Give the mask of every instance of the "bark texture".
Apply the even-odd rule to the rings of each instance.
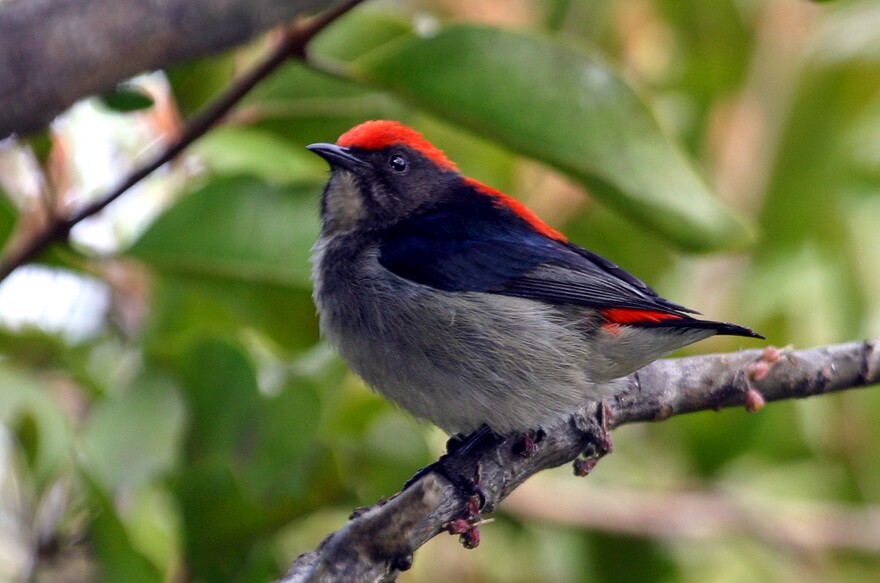
[[[332,0],[9,0],[0,3],[0,139],[14,133],[23,134],[39,130],[78,99],[110,90],[118,83],[137,74],[217,52],[245,41],[268,29],[305,13],[319,10],[340,3]]]

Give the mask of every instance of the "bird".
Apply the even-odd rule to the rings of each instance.
[[[306,147],[329,163],[330,175],[321,199],[322,228],[312,251],[312,277],[321,333],[349,365],[371,388],[417,418],[428,420],[450,434],[467,435],[487,427],[495,435],[521,434],[554,423],[590,401],[601,401],[624,389],[626,375],[677,349],[714,335],[764,337],[740,325],[695,318],[697,312],[664,298],[638,278],[606,259],[573,243],[514,198],[461,173],[455,163],[417,131],[394,120],[370,120],[345,131],[334,143],[315,143]]]

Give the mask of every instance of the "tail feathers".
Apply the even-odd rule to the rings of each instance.
[[[766,337],[746,327],[730,323],[719,322],[706,320],[700,320],[688,317],[678,319],[671,319],[641,324],[642,326],[649,327],[683,328],[698,329],[709,329],[714,330],[717,335],[724,335],[739,336],[763,339]]]

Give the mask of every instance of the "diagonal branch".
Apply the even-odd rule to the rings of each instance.
[[[289,58],[305,59],[307,46],[313,37],[364,0],[347,0],[303,23],[292,25],[286,29],[273,49],[258,63],[234,82],[225,92],[189,120],[180,136],[171,144],[125,178],[123,182],[109,192],[105,196],[67,217],[55,217],[29,241],[12,250],[0,265],[0,282],[17,268],[35,259],[54,242],[65,240],[75,225],[100,211],[154,171],[175,157],[222,119],[245,95]]]
[[[664,420],[674,415],[744,405],[756,411],[766,401],[801,398],[880,383],[880,339],[791,352],[766,349],[658,361],[630,376],[627,390],[606,403],[611,415],[610,428],[631,423]],[[428,473],[403,492],[366,510],[360,511],[343,527],[326,538],[317,549],[300,555],[279,583],[350,580],[365,581],[389,581],[411,565],[413,552],[445,529],[448,524],[466,513],[467,501],[453,484],[435,473]],[[547,429],[536,454],[526,458],[516,452],[515,438],[448,455],[447,468],[462,475],[478,475],[486,501],[484,511],[491,511],[522,482],[539,471],[575,460],[600,440],[602,429],[597,420],[598,404],[589,403],[573,417]],[[588,464],[578,464],[576,470],[583,469]]]

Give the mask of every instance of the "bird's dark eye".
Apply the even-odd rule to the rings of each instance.
[[[395,171],[400,173],[405,171],[407,167],[407,162],[405,158],[399,155],[393,155],[389,160],[389,165],[391,169]]]

